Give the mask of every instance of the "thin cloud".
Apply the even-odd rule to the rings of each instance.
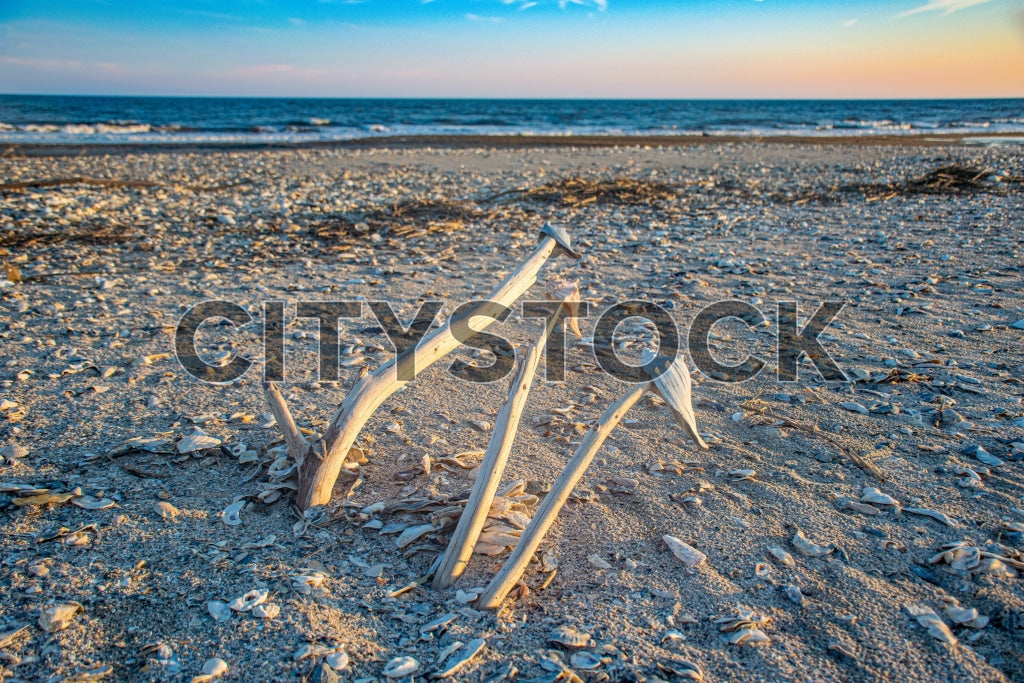
[[[572,5],[583,7],[594,7],[603,13],[607,8],[607,0],[559,0],[558,3],[559,8],[564,10],[567,6]]]
[[[503,21],[503,19],[499,17],[478,15],[473,13],[468,13],[463,16],[467,19],[474,22],[493,23],[499,23]]]
[[[843,26],[849,28],[854,26],[859,22],[859,18],[852,18],[844,22],[843,21]]]
[[[897,17],[900,18],[924,12],[939,11],[945,16],[974,6],[984,4],[992,0],[930,0],[927,4],[900,13]]]
[[[130,69],[122,64],[106,61],[87,61],[46,58],[26,58],[4,55],[0,55],[0,63],[23,68],[47,71],[77,71],[100,72],[119,75],[132,73]]]

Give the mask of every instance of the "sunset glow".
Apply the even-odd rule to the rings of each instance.
[[[183,2],[156,7],[147,3],[39,0],[0,5],[0,93],[38,93],[382,97],[878,98],[907,97],[1015,97],[1024,95],[1024,2],[1013,0],[902,0],[891,2],[811,2],[806,0],[635,2],[629,0],[528,2],[491,0],[263,2]]]

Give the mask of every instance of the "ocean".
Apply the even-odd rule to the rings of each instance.
[[[348,99],[48,96],[0,95],[0,142],[51,144],[286,143],[338,141],[389,136],[443,135],[741,135],[858,136],[937,133],[1024,134],[1024,99],[920,100],[797,100],[673,100],[669,101],[589,100]]]

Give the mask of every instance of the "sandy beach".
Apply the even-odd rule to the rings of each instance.
[[[279,149],[60,155],[13,149],[0,165],[0,376],[0,681],[194,681],[211,657],[228,664],[220,680],[380,680],[404,663],[403,680],[429,680],[483,638],[484,644],[451,681],[1024,680],[1024,301],[1024,148],[910,137],[866,142],[704,140],[690,144],[445,144],[444,139]],[[285,301],[286,398],[306,435],[320,434],[359,374],[390,359],[394,349],[370,312],[339,321],[340,378],[320,378],[318,344],[334,343],[313,318],[296,318],[297,302],[386,300],[407,321],[425,299],[443,301],[440,317],[485,294],[532,252],[545,221],[568,229],[582,259],[551,258],[526,300],[538,300],[549,275],[575,280],[595,313],[629,299],[664,307],[684,334],[698,312],[718,300],[740,300],[765,313],[757,328],[732,318],[712,328],[711,351],[725,365],[758,355],[767,367],[749,382],[723,381],[690,364],[697,425],[710,450],[698,450],[654,395],[641,399],[605,444],[548,535],[519,588],[497,613],[476,609],[472,600],[510,553],[500,540],[448,591],[423,580],[453,529],[510,380],[474,384],[459,374],[493,360],[464,346],[384,403],[365,428],[328,505],[303,516],[294,508],[294,475],[260,387],[264,304]],[[596,316],[580,319],[583,339],[567,338],[565,382],[536,382],[503,481],[514,538],[593,422],[627,387],[597,367],[592,344]],[[846,303],[819,340],[850,381],[825,382],[806,361],[795,383],[776,380],[779,302],[798,302],[801,324],[827,299]],[[201,351],[212,363],[247,357],[253,366],[233,384],[213,385],[190,376],[175,357],[175,329],[186,310],[208,299],[233,302],[252,318],[245,326],[209,325],[199,332]],[[615,339],[624,362],[658,344],[652,328],[631,318]],[[522,350],[542,329],[518,312],[489,329]],[[681,563],[662,538],[678,538],[707,556],[697,567]],[[578,648],[551,638],[559,627],[575,632]]]

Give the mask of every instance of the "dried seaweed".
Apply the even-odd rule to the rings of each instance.
[[[145,189],[154,188],[181,189],[196,192],[208,192],[235,188],[252,184],[248,181],[243,181],[231,183],[206,186],[127,179],[113,179],[84,176],[63,177],[36,179],[0,184],[0,191],[20,191],[79,185],[85,185],[112,188],[122,188]]]
[[[936,169],[924,175],[893,183],[856,185],[849,188],[863,192],[868,201],[888,200],[903,195],[928,194],[950,194],[957,195],[981,192],[1001,192],[1006,190],[988,179],[992,174],[991,169],[955,164],[950,164]]]
[[[523,191],[525,197],[534,201],[558,202],[565,205],[576,207],[591,203],[646,204],[671,200],[677,197],[678,191],[672,186],[662,183],[623,177],[607,180],[601,180],[578,177],[569,177]]]

